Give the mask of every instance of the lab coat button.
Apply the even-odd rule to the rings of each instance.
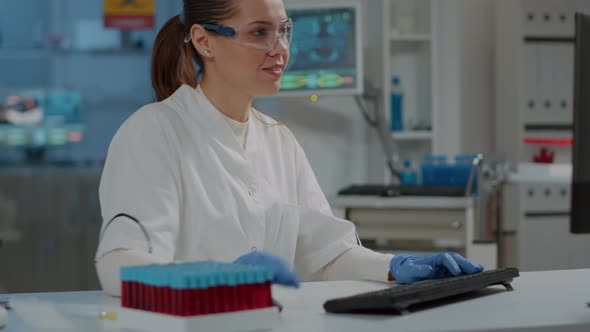
[[[257,250],[256,246],[254,246],[251,248],[253,252],[257,251]]]

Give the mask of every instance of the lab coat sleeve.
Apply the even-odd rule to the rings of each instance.
[[[125,250],[114,250],[107,253],[102,256],[97,260],[96,265],[97,274],[102,288],[107,294],[118,297],[121,296],[121,290],[120,271],[121,267],[132,266],[167,263],[166,261],[158,257],[149,254],[142,250]]]
[[[300,277],[304,280],[310,280],[314,274],[337,257],[353,247],[360,245],[356,234],[355,225],[348,221],[333,216],[328,202],[320,187],[303,150],[297,143],[296,150],[298,205],[299,231],[295,259],[295,268]]]
[[[356,246],[347,251],[336,258],[317,272],[312,278],[314,280],[324,281],[345,280],[366,280],[382,282],[388,282],[388,276],[390,263],[393,257],[391,254],[382,254],[360,246]]]
[[[166,111],[159,109],[139,110],[123,124],[113,139],[109,149],[99,188],[99,196],[103,222],[96,259],[113,250],[120,249],[134,249],[147,252],[150,244],[154,250],[150,253],[165,261],[172,261],[174,257],[179,225],[180,197],[179,164],[172,147],[165,122],[158,117],[158,112]],[[125,216],[112,219],[122,213],[134,217],[139,223]]]

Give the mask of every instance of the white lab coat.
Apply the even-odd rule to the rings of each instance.
[[[139,220],[147,232],[153,248],[152,254],[166,261],[194,261],[201,260],[232,261],[251,250],[261,250],[279,255],[289,263],[304,280],[350,248],[359,245],[354,226],[351,222],[334,217],[302,149],[290,131],[270,118],[254,111],[250,115],[246,148],[239,143],[222,113],[215,109],[200,89],[183,85],[169,98],[162,102],[147,105],[131,116],[121,127],[111,143],[99,190],[103,221],[103,235],[96,253],[96,259],[113,249],[138,249],[148,251],[148,242],[140,227],[125,217],[118,218],[105,229],[105,224],[117,214],[126,213]]]

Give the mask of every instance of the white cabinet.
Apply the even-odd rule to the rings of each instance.
[[[570,188],[569,179],[552,183],[542,181],[552,177],[548,174],[536,179],[522,180],[514,179],[505,187],[502,238],[500,266],[515,266],[524,271],[553,270],[559,269],[588,268],[590,264],[590,257],[587,253],[590,249],[590,235],[584,234],[571,234],[570,229]]]
[[[514,165],[525,162],[532,162],[543,154],[548,155],[554,154],[554,163],[569,163],[571,159],[571,146],[573,114],[574,45],[574,12],[590,12],[590,1],[568,0],[497,0],[496,5],[496,94],[496,150],[508,152],[511,161]]]
[[[527,175],[528,180],[514,180],[505,188],[504,225],[501,249],[501,266],[515,265],[523,270],[535,270],[589,267],[590,263],[586,253],[590,247],[590,237],[586,235],[575,235],[569,232],[570,188],[570,178],[565,178],[559,185],[554,183],[558,173],[551,170],[564,165],[550,166],[530,165],[531,162],[548,161],[552,158],[553,164],[570,164],[572,153],[574,46],[574,12],[590,13],[590,0],[496,0],[495,5],[496,33],[496,90],[495,94],[496,116],[496,150],[507,153],[512,164],[520,169],[517,175]]]

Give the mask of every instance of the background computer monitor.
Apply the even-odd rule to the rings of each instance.
[[[291,46],[291,58],[281,80],[280,96],[291,95],[361,94],[363,90],[363,73],[361,17],[361,7],[359,1],[351,2],[342,1],[337,3],[305,5],[288,5],[287,12],[289,17],[293,18],[294,30],[293,40]]]
[[[573,152],[573,166],[572,189],[571,212],[571,222],[570,229],[572,233],[590,233],[590,15],[576,14],[575,41],[575,66],[574,99],[574,110],[573,135],[574,139]]]
[[[24,153],[24,163],[40,163],[45,162],[45,152],[49,148],[79,143],[83,140],[84,126],[82,108],[82,98],[79,91],[54,88],[48,89],[27,89],[14,92],[5,96],[0,95],[0,149],[21,149]]]

